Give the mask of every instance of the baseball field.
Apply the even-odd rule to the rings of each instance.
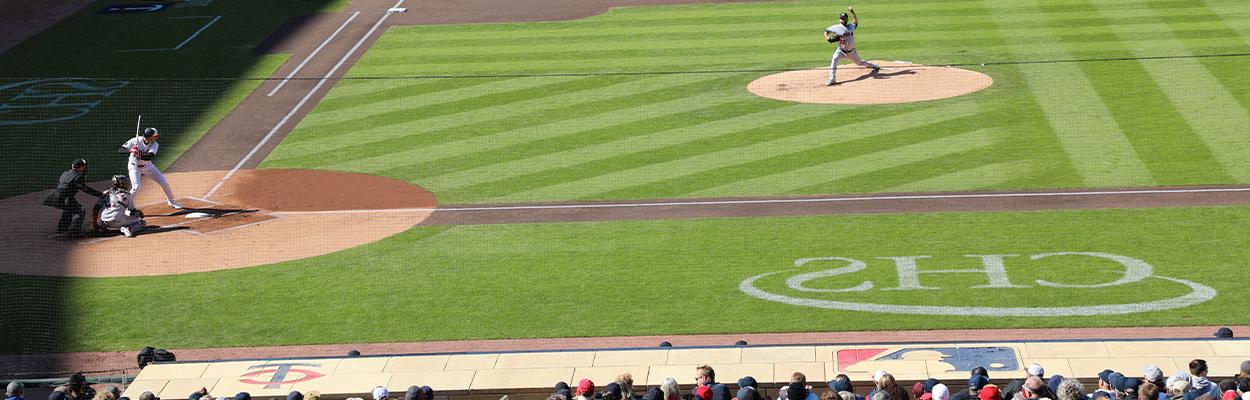
[[[918,1],[875,0],[858,4],[857,51],[866,59],[891,63],[879,73],[844,65],[837,74],[843,85],[823,87],[823,79],[778,90],[859,90],[868,95],[883,84],[953,67],[989,76],[988,88],[945,99],[884,104],[811,104],[762,98],[745,88],[765,76],[827,66],[833,48],[819,35],[851,3],[823,1],[634,5],[583,18],[544,21],[542,9],[465,23],[429,21],[420,6],[377,23],[377,36],[324,76],[292,83],[309,92],[282,122],[238,131],[260,144],[235,167],[334,171],[373,175],[424,188],[438,200],[430,217],[395,235],[350,249],[276,263],[195,273],[127,275],[127,264],[105,266],[111,278],[0,273],[0,335],[17,339],[0,344],[0,354],[131,349],[157,344],[171,348],[624,335],[1030,327],[1089,329],[1112,326],[1244,325],[1247,279],[1240,276],[1250,255],[1250,70],[1250,8],[1238,0],[1076,0]],[[80,118],[0,126],[0,146],[13,166],[0,191],[10,205],[50,186],[73,157],[100,158],[93,181],[124,169],[124,158],[111,155],[140,114],[163,130],[160,167],[188,173],[197,169],[181,160],[194,146],[223,120],[275,86],[300,57],[254,51],[286,18],[316,11],[347,17],[361,2],[217,2],[196,10],[180,8],[122,23],[97,13],[102,0],[0,56],[0,82],[77,78],[96,86],[127,81]],[[204,25],[168,26],[164,35],[124,35],[94,43],[64,39],[124,25],[223,15],[183,52],[118,52],[143,46],[171,46]],[[147,262],[190,257],[161,244],[164,233],[134,238],[133,258]],[[364,235],[372,227],[365,221],[326,228],[341,236]],[[318,189],[366,199],[372,195],[346,186]],[[30,121],[30,111],[9,107],[0,117]],[[242,243],[222,253],[274,251]],[[290,36],[307,50],[325,38]],[[296,230],[280,240],[295,243],[309,236]],[[0,87],[6,105],[16,104],[8,88]]]

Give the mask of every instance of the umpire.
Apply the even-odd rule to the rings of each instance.
[[[63,212],[58,222],[57,229],[57,234],[67,237],[83,237],[82,226],[85,213],[83,207],[75,198],[78,192],[82,191],[98,198],[103,198],[104,194],[86,185],[85,176],[87,169],[87,163],[85,159],[80,158],[72,161],[70,170],[64,172],[60,177],[56,187],[42,204],[59,209]]]

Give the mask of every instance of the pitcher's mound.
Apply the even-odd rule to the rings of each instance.
[[[928,66],[903,62],[887,62],[875,61],[882,69],[875,73],[870,69],[851,64],[839,66],[837,85],[827,86],[828,68],[792,71],[765,76],[750,83],[746,89],[759,96],[780,100],[804,103],[833,104],[895,104],[949,98],[975,92],[989,87],[993,82],[992,77],[979,72],[951,67]]]

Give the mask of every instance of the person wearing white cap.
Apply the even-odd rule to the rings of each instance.
[[[386,400],[389,395],[389,391],[383,386],[376,386],[372,391],[372,400]]]
[[[1008,383],[1008,385],[1003,389],[1002,396],[1005,399],[1012,399],[1018,393],[1022,391],[1025,381],[1021,379],[1017,379]],[[1034,363],[1029,365],[1025,369],[1026,374],[1025,374],[1024,378],[1037,377],[1045,382],[1044,369],[1040,364]]]
[[[1158,388],[1161,393],[1161,399],[1165,394],[1166,396],[1167,386],[1163,373],[1160,368],[1154,365],[1145,365],[1142,370],[1144,381],[1152,383]]]
[[[946,385],[940,383],[933,386],[931,394],[933,400],[950,400],[951,395],[949,389]]]

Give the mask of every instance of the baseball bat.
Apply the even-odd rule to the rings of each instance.
[[[140,113],[137,120],[136,125],[135,137],[139,137],[140,135],[141,115]]]

